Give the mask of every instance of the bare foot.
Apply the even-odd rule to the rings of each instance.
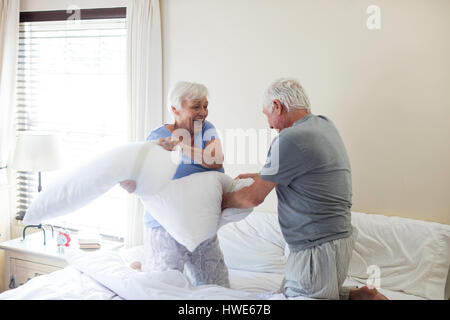
[[[374,287],[369,288],[368,286],[364,286],[364,287],[353,289],[350,290],[349,299],[352,300],[389,300],[387,297],[382,294],[378,292],[378,290]]]
[[[137,261],[135,261],[130,264],[130,268],[140,271],[141,269],[141,262]]]

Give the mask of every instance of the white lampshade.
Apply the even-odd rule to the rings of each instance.
[[[18,137],[15,151],[12,163],[12,168],[21,171],[29,171],[33,172],[38,171],[49,171],[59,169],[62,164],[62,160],[60,144],[60,140],[58,136],[50,134],[42,134],[38,135],[28,134],[23,134]]]

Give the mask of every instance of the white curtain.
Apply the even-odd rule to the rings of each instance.
[[[8,164],[8,159],[11,153],[10,147],[14,138],[13,129],[13,111],[15,107],[16,68],[19,25],[19,1],[15,0],[0,0],[0,169],[0,185],[4,185],[8,184],[7,172],[6,167]]]
[[[158,0],[131,0],[127,9],[128,35],[128,113],[129,141],[144,141],[152,129],[163,124],[162,50],[161,33],[160,4]],[[144,239],[143,206],[135,196],[131,195],[129,199],[125,244],[127,248],[142,244]]]

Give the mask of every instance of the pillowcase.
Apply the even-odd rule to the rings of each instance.
[[[222,215],[221,205],[223,192],[224,193],[238,190],[253,183],[254,179],[240,179],[233,187],[233,179],[224,173],[213,171],[192,174],[188,176],[172,181],[163,188],[159,193],[141,196],[141,200],[146,210],[150,212],[153,216],[175,240],[187,248],[191,253],[202,242],[216,235],[218,229],[226,223],[243,219],[254,209],[243,209],[229,208],[223,211]]]
[[[254,209],[244,209],[232,208],[228,208],[223,210],[220,216],[219,223],[219,228],[226,224],[239,221],[245,219]],[[232,180],[230,177],[225,175],[222,179],[224,193],[233,192],[240,190],[242,188],[252,185],[254,182],[254,180],[250,178],[246,179],[236,179]]]
[[[137,181],[135,195],[151,194],[160,191],[172,178],[181,159],[181,150],[177,148],[171,152],[153,142],[137,142],[122,145],[103,153],[80,166],[69,171],[58,177],[55,181],[44,188],[30,205],[23,220],[23,224],[38,224],[45,220],[57,217],[77,210],[105,193],[115,185],[121,181],[129,179]]]
[[[381,215],[352,212],[352,224],[358,229],[358,236],[349,266],[349,276],[364,283],[369,277],[373,280],[378,280],[381,288],[401,291],[430,299],[443,299],[446,280],[450,263],[450,226],[437,223],[397,217],[389,217]]]

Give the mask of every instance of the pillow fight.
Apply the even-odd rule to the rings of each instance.
[[[233,217],[229,222],[243,219],[275,189],[278,203],[278,219],[281,231],[289,250],[283,282],[278,292],[288,297],[302,296],[319,299],[364,300],[386,300],[387,298],[371,286],[355,287],[343,287],[348,271],[351,257],[358,231],[351,225],[352,186],[350,161],[343,141],[335,125],[325,116],[312,114],[310,101],[303,87],[298,80],[291,78],[281,78],[272,82],[264,92],[262,108],[254,111],[264,113],[267,118],[268,127],[277,131],[278,135],[273,139],[264,165],[258,173],[240,173],[234,181],[225,174],[223,165],[225,157],[220,139],[214,124],[208,121],[208,88],[202,84],[183,81],[176,83],[168,92],[168,108],[174,119],[173,123],[167,123],[151,131],[145,140],[162,148],[168,155],[177,151],[180,156],[176,164],[166,156],[156,157],[153,164],[149,165],[147,158],[153,158],[150,151],[144,161],[137,150],[131,158],[137,159],[132,165],[135,173],[137,162],[144,173],[148,166],[157,171],[161,170],[171,182],[164,185],[164,178],[158,180],[158,188],[152,187],[156,193],[145,195],[146,182],[136,174],[120,175],[120,179],[103,184],[105,188],[97,191],[95,196],[72,200],[71,207],[75,209],[74,203],[84,204],[104,192],[118,181],[125,190],[140,197],[145,207],[144,222],[146,232],[145,241],[145,258],[143,262],[133,262],[130,266],[134,269],[149,272],[175,270],[186,273],[193,286],[212,284],[230,288],[228,271],[216,232],[226,221],[219,222],[226,211]],[[45,212],[38,198],[33,202],[24,218],[24,224],[36,218],[36,212]],[[114,160],[107,170],[116,171],[123,160]],[[118,157],[107,156],[111,159],[124,157],[123,151]],[[57,214],[65,214],[61,208]],[[133,145],[142,147],[143,143]],[[194,220],[190,215],[197,215]]]

